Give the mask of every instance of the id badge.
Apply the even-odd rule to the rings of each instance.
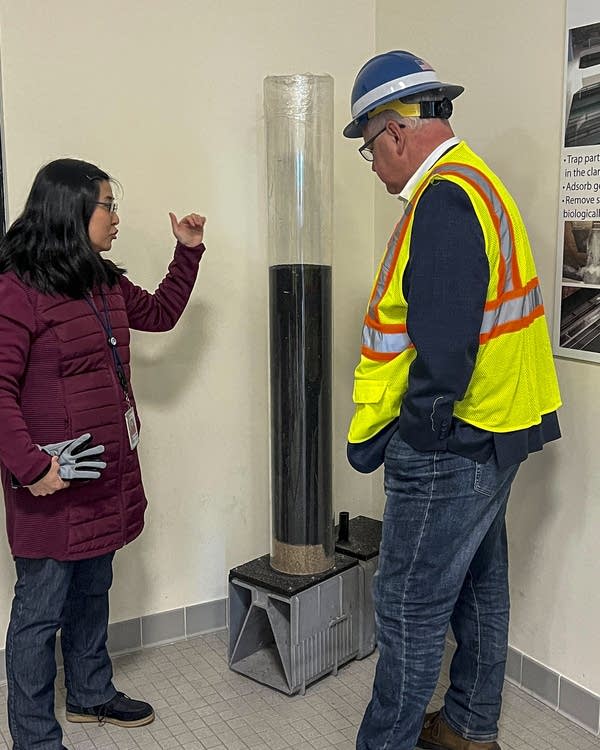
[[[128,436],[131,450],[134,450],[137,446],[139,442],[139,437],[134,408],[130,406],[125,413],[125,419]]]

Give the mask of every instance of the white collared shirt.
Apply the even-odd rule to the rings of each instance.
[[[421,164],[410,178],[401,192],[397,196],[398,199],[405,201],[409,200],[416,186],[424,175],[447,150],[460,143],[461,139],[455,136],[448,139],[435,148]]]

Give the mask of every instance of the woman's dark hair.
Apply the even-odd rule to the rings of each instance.
[[[42,167],[36,176],[21,216],[14,222],[0,242],[0,273],[12,271],[28,285],[46,294],[62,294],[79,299],[100,284],[114,285],[124,271],[109,260],[103,258],[93,249],[88,234],[88,226],[98,200],[101,181],[111,181],[110,176],[93,164],[73,159],[58,159]]]

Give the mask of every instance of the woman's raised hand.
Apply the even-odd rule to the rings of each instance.
[[[203,240],[204,226],[207,218],[195,213],[189,214],[185,216],[179,221],[173,213],[169,212],[173,233],[176,239],[182,244],[189,247],[195,247],[201,244]]]

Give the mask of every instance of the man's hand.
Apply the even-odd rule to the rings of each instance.
[[[204,227],[206,218],[195,213],[190,214],[184,217],[179,222],[174,214],[170,211],[169,215],[171,220],[173,234],[180,243],[188,247],[195,247],[201,244],[203,240]]]
[[[52,456],[51,461],[51,465],[49,470],[44,477],[33,484],[27,487],[33,496],[44,496],[49,495],[66,488],[71,484],[62,480],[59,475],[60,464],[57,456]]]

